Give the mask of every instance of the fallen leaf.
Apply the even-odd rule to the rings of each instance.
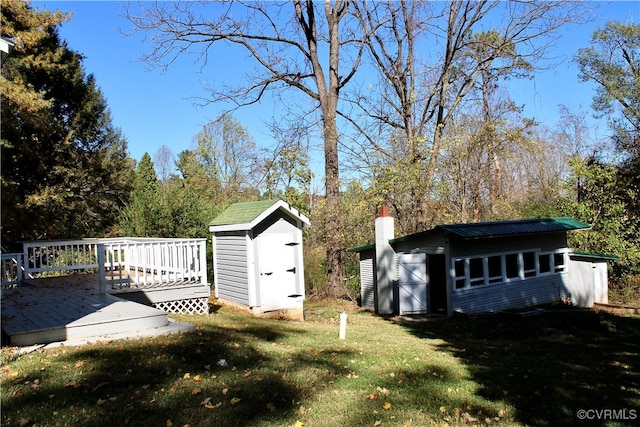
[[[83,367],[85,365],[85,361],[84,360],[80,360],[76,362],[75,365],[76,368]]]
[[[447,411],[445,406],[441,406],[439,409],[439,410],[441,413],[445,413]]]
[[[173,425],[173,423],[169,418],[166,422],[166,427],[172,427]]]
[[[104,404],[106,401],[107,400],[99,399],[98,398],[97,404],[100,405]]]
[[[222,390],[223,395],[226,395],[228,393],[229,389],[228,387],[224,387]]]
[[[183,375],[183,379],[189,379],[190,377],[190,373],[186,373]]]
[[[372,400],[376,400],[378,398],[378,394],[375,392],[370,393],[367,397],[367,399]]]
[[[191,395],[196,395],[201,393],[202,391],[202,389],[198,387],[196,387],[191,391]]]
[[[378,392],[382,395],[387,396],[389,395],[389,390],[385,388],[381,387],[377,387],[376,391]]]
[[[219,402],[215,405],[213,405],[210,401],[210,397],[208,397],[202,402],[200,403],[207,409],[214,409],[219,407],[222,406],[222,402]]]
[[[233,405],[235,405],[241,401],[241,399],[237,397],[235,397],[231,399],[230,402]]]
[[[300,421],[297,421],[294,425],[294,427],[303,427],[304,425],[304,423]]]
[[[266,405],[266,406],[269,412],[275,412],[276,410],[276,408],[274,404],[270,402]]]
[[[391,403],[389,402],[385,402],[384,406],[383,404],[383,409],[388,410],[392,407]]]
[[[469,423],[475,423],[478,421],[477,418],[474,417],[469,414],[470,413],[464,412],[462,415],[466,422]]]
[[[193,380],[196,381],[201,381],[201,379],[200,375],[197,375],[193,377]]]

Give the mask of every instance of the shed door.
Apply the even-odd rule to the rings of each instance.
[[[296,278],[297,270],[296,266],[294,236],[290,234],[264,234],[259,237],[259,261],[260,280],[258,285],[261,299],[261,306],[263,311],[270,311],[290,308],[294,306],[293,302],[297,293],[296,288]]]
[[[400,254],[398,259],[399,289],[398,295],[399,299],[399,314],[423,314],[428,312],[428,308],[427,289],[428,285],[427,272],[427,259],[425,253],[418,253],[414,254]]]
[[[608,304],[608,290],[607,267],[607,263],[593,263],[594,294],[594,302]]]

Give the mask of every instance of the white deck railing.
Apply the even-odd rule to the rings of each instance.
[[[23,257],[22,253],[3,253],[1,256],[0,272],[1,278],[0,288],[11,287],[18,286],[22,281],[24,269],[23,268],[22,257]]]
[[[206,284],[206,239],[126,239],[128,240],[105,243],[105,274],[104,279],[115,289],[152,287],[175,284],[188,283],[199,283]]]
[[[2,254],[2,287],[19,285],[23,277],[32,278],[73,274],[80,272],[99,272],[102,293],[108,285],[113,289],[142,288],[177,285],[188,283],[207,284],[206,269],[206,239],[112,238],[114,239],[91,239],[52,241],[36,241],[23,243],[23,254]]]
[[[25,274],[26,277],[45,277],[49,276],[73,274],[77,272],[98,271],[98,248],[102,241],[99,239],[82,239],[78,240],[40,241],[23,242],[23,258]]]

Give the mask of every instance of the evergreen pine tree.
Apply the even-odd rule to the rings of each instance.
[[[133,162],[127,155],[127,144],[119,131],[113,127],[107,105],[92,75],[87,75],[83,69],[81,56],[67,47],[59,38],[57,26],[66,20],[66,16],[58,12],[42,12],[19,0],[3,0],[1,4],[2,36],[13,40],[15,47],[2,67],[2,245],[6,248],[13,247],[16,241],[45,238],[68,238],[102,236],[109,232],[116,223],[120,210],[128,198],[132,178]]]

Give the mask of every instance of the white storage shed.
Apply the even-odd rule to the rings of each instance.
[[[376,220],[375,243],[348,249],[348,252],[359,253],[362,307],[374,309],[378,314],[446,314],[463,313],[470,314],[523,308],[568,299],[577,306],[590,307],[596,302],[606,303],[608,290],[607,275],[607,260],[616,259],[611,256],[573,252],[567,247],[567,234],[572,231],[589,229],[590,225],[567,217],[530,219],[463,224],[438,225],[432,229],[401,237],[394,238],[394,220],[383,210]]]
[[[287,203],[278,199],[263,201],[234,203],[211,222],[208,227],[212,234],[215,295],[221,302],[249,310],[256,315],[273,314],[282,317],[302,320],[305,295],[302,229],[311,225],[309,219]]]
[[[570,291],[571,298],[571,302],[575,305],[583,307],[593,307],[594,303],[608,304],[608,261],[613,261],[617,259],[617,256],[574,251],[569,254],[569,268],[572,273],[569,278],[568,287]]]

